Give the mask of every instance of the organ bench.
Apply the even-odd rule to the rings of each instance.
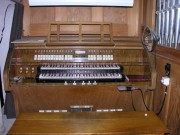
[[[164,133],[168,133],[169,131],[156,115],[152,112],[67,112],[63,113],[23,113],[19,115],[13,126],[9,131],[8,135],[80,135],[78,134],[85,135],[141,135],[164,135]]]

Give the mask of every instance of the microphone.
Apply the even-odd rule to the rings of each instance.
[[[127,91],[136,90],[136,88],[135,87],[127,86],[118,86],[118,90],[121,91]]]

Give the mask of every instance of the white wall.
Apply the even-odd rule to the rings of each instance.
[[[3,79],[3,72],[6,59],[9,47],[10,36],[12,24],[13,17],[15,5],[13,4],[15,3],[9,0],[0,0],[0,10],[1,8],[0,17],[0,37],[1,39],[2,30],[4,26],[4,17],[5,19],[5,29],[4,29],[2,41],[0,45],[0,64],[1,72],[2,84],[4,90]],[[5,17],[5,12],[6,12],[6,16]],[[5,97],[5,93],[4,91],[4,95]],[[7,10],[7,13],[6,11]]]
[[[9,43],[11,30],[13,17],[14,11],[15,5],[14,7],[14,2],[13,2],[9,0],[0,0],[0,11],[1,9],[0,14],[0,40],[2,35],[3,36],[2,41],[0,44],[0,60],[1,76],[3,90],[3,94],[5,98],[5,96],[3,81],[3,72],[6,59],[9,47]],[[2,111],[0,106],[0,135],[2,135],[5,129],[4,126],[2,118]],[[4,26],[4,24],[5,24],[5,27],[4,31],[2,34],[2,30]],[[4,23],[4,17],[5,19],[5,23]],[[5,17],[5,13],[6,11],[6,16]],[[7,9],[7,13],[6,10],[6,8]]]

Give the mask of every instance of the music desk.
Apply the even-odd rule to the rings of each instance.
[[[164,133],[169,133],[169,130],[153,112],[70,112],[66,113],[23,113],[19,115],[9,132],[8,135],[61,135],[59,134],[68,135],[96,135],[94,134],[103,135],[119,135],[117,134],[126,135],[131,135],[138,134],[145,135],[143,134],[154,135],[164,135]]]

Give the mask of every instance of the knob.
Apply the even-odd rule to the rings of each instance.
[[[22,73],[23,68],[21,67],[20,66],[20,71],[18,72]]]
[[[26,73],[28,73],[28,67],[26,67]]]
[[[91,83],[92,82],[88,81],[87,85],[91,85]]]
[[[95,81],[94,80],[93,85],[97,85],[97,82]]]
[[[65,80],[64,85],[68,85],[67,80],[66,82]]]
[[[76,81],[75,82],[74,80],[73,85],[76,85]]]
[[[85,82],[83,80],[82,85],[85,85]]]

